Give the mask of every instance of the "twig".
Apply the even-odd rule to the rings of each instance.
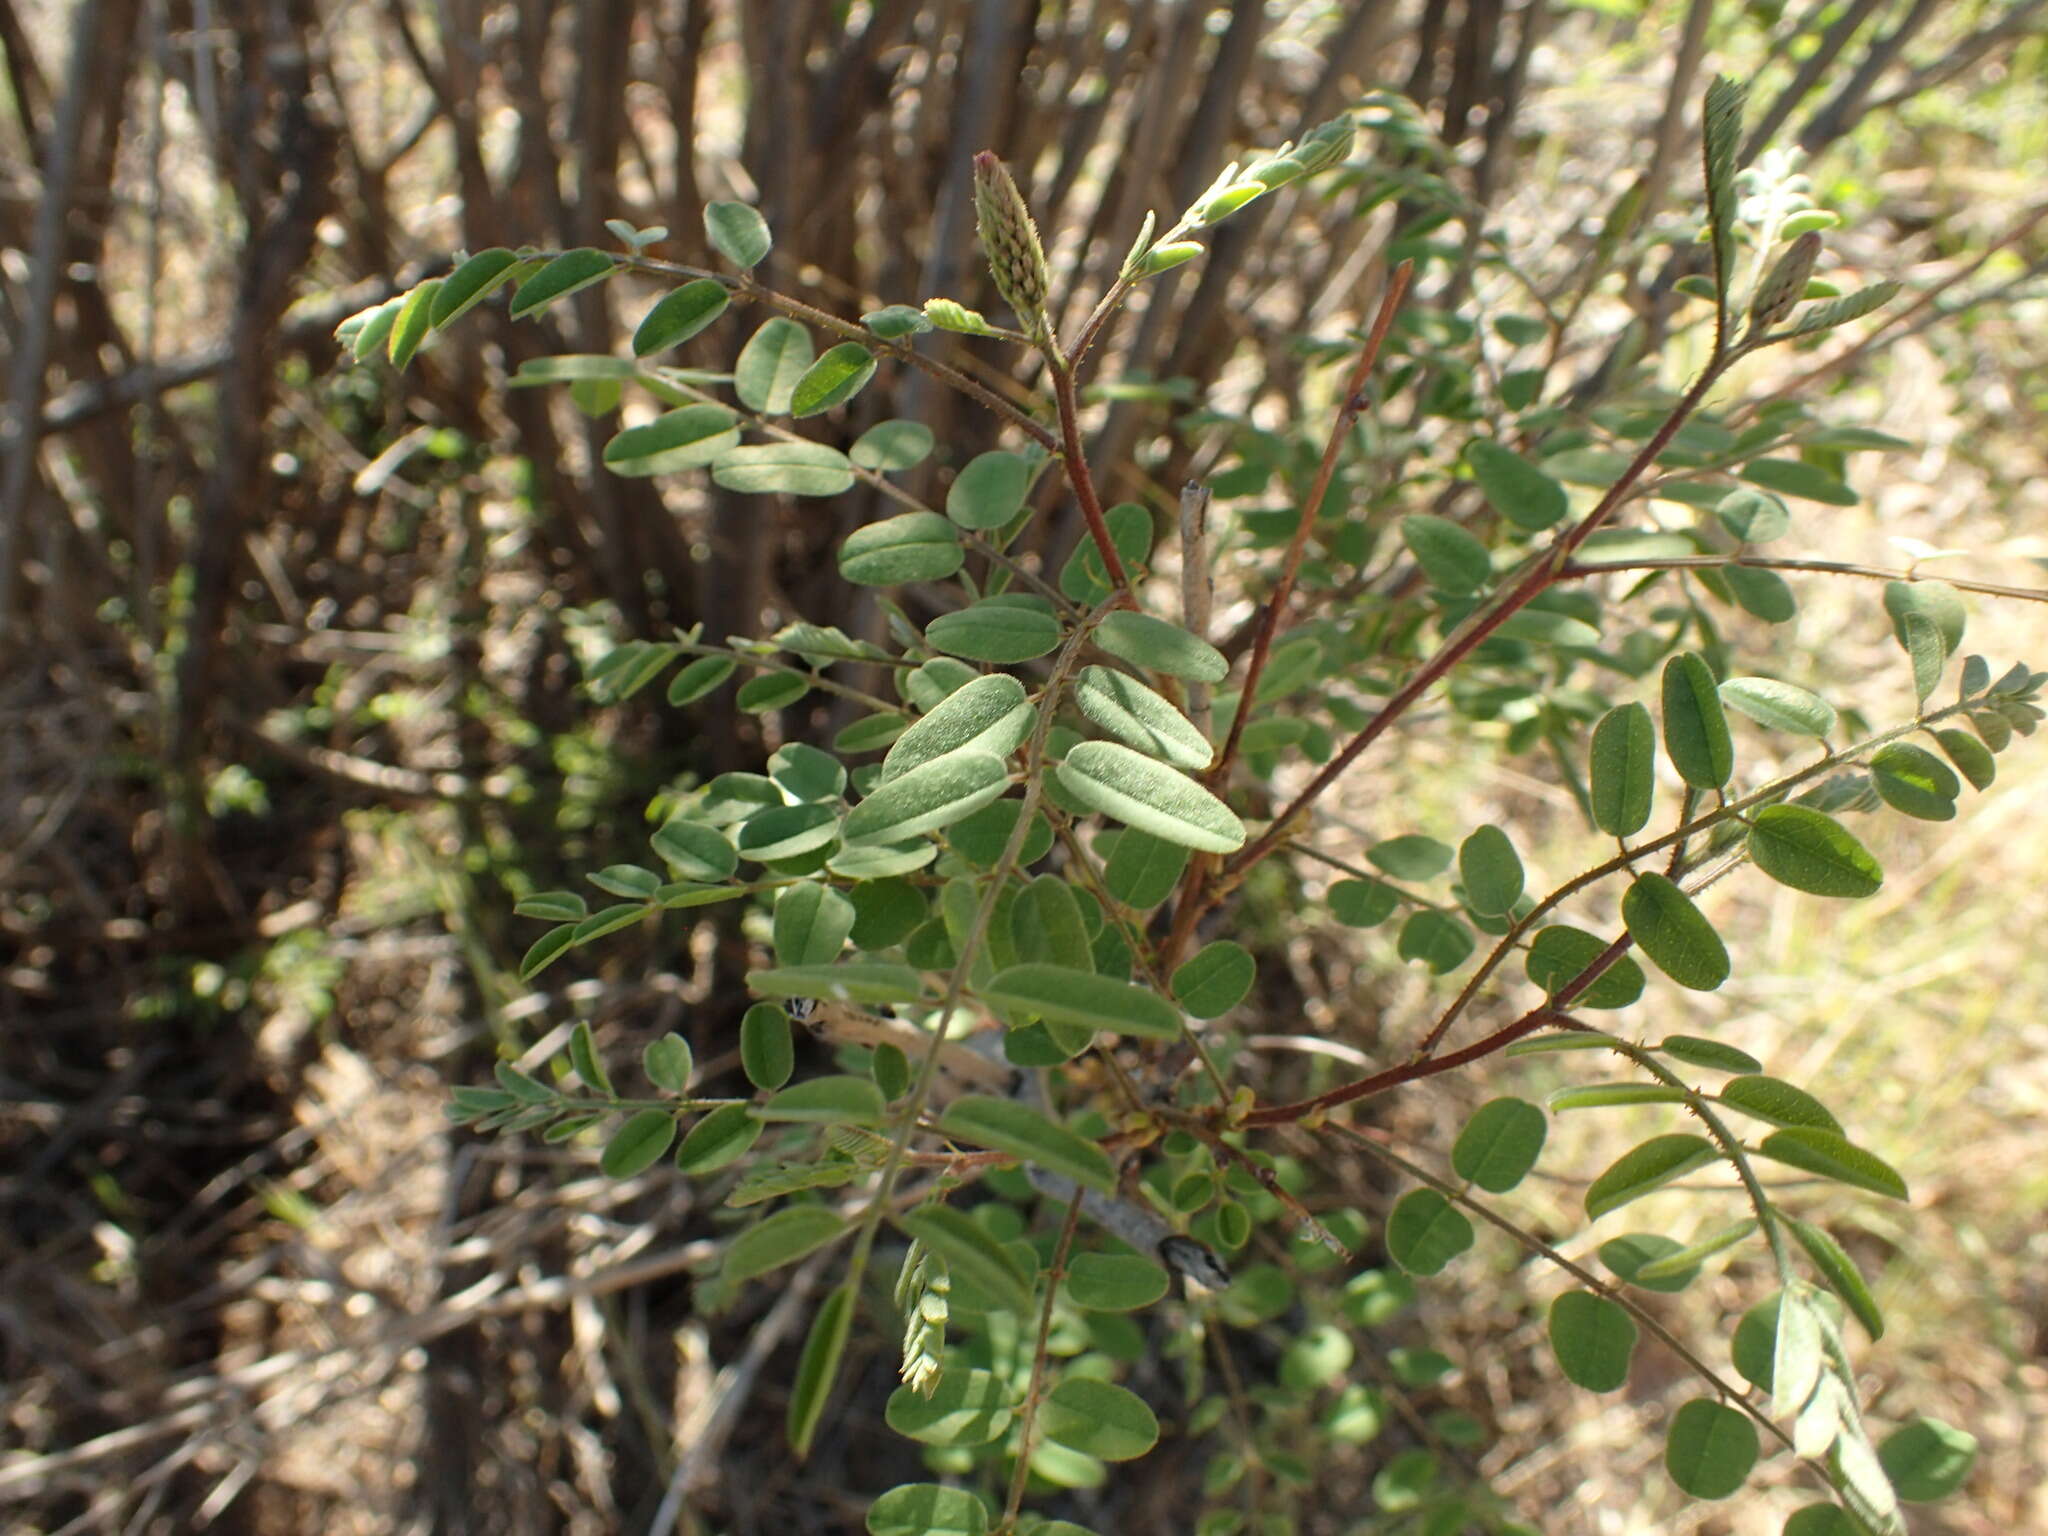
[[[995,1536],[1006,1536],[1014,1530],[1028,1480],[1032,1440],[1044,1385],[1057,1295],[1083,1207],[1086,1189],[1077,1188],[1070,1202],[1045,1278],[1046,1290],[1039,1321],[1031,1373],[1019,1419],[1019,1440],[1005,1511]]]
[[[1536,923],[1573,894],[1658,852],[1670,849],[1675,853],[1667,877],[1676,878],[1685,843],[1695,835],[1780,796],[1800,784],[1841,767],[1845,763],[1962,711],[1968,706],[1961,701],[1853,745],[1840,754],[1829,752],[1813,763],[1696,818],[1690,816],[1690,797],[1678,826],[1669,833],[1629,848],[1572,878],[1543,899],[1508,930],[1421,1043],[1418,1050],[1425,1054],[1433,1050],[1489,977]]]
[[[1896,570],[1845,562],[1805,558],[1769,557],[1746,555],[1699,556],[1607,562],[1571,562],[1559,572],[1560,579],[1595,576],[1614,572],[1640,570],[1723,568],[1731,566],[1845,575],[1870,579],[1907,582],[1940,581],[1959,590],[2027,601],[2048,602],[2048,588],[2022,587],[1947,576],[1918,567]]]
[[[1694,411],[1726,368],[1728,359],[1717,357],[1705,367],[1696,381],[1597,504],[1544,555],[1530,562],[1525,575],[1498,601],[1478,613],[1422,665],[1274,820],[1263,834],[1229,860],[1225,871],[1234,880],[1273,851],[1291,825],[1367,748],[1479,644],[1554,583],[1583,542],[1608,519]]]
[[[1367,404],[1365,387],[1414,270],[1412,260],[1405,260],[1392,272],[1367,340],[1345,384],[1341,404],[1326,441],[1317,472],[1302,508],[1282,564],[1280,578],[1267,602],[1256,637],[1228,740],[1208,775],[1211,784],[1222,780],[1233,764],[1274,639],[1283,622],[1311,532],[1351,430]]]
[[[1514,1224],[1449,1180],[1440,1178],[1346,1122],[1332,1120],[1331,1127],[1360,1145],[1368,1154],[1396,1168],[1507,1234],[1513,1241],[1548,1260],[1596,1294],[1620,1306],[1728,1401],[1754,1419],[1758,1425],[1788,1449],[1792,1446],[1790,1437],[1749,1399],[1749,1395],[1715,1371],[1675,1335],[1657,1317],[1624,1290],[1608,1284],[1534,1234]]]
[[[1048,370],[1053,382],[1060,425],[1062,465],[1109,577],[1125,599],[1134,601],[1132,584],[1107,527],[1102,505],[1090,472],[1079,433],[1079,410],[1071,367],[1054,353],[1047,353]]]
[[[1182,615],[1182,626],[1199,639],[1208,641],[1213,612],[1214,578],[1209,561],[1208,518],[1212,495],[1208,487],[1191,480],[1182,489],[1179,503]],[[1212,732],[1211,688],[1207,683],[1191,682],[1187,690],[1188,716],[1206,741]]]
[[[684,1448],[648,1528],[649,1536],[664,1536],[675,1528],[685,1499],[707,1463],[720,1457],[767,1359],[803,1316],[810,1295],[831,1256],[831,1250],[813,1256],[785,1283],[775,1304],[751,1333],[743,1355],[719,1373],[705,1407],[676,1429],[676,1439]]]
[[[48,157],[40,190],[22,334],[12,363],[4,444],[0,444],[0,639],[8,634],[14,617],[19,547],[27,516],[27,495],[36,460],[38,420],[54,319],[54,310],[87,96],[100,64],[100,0],[81,0],[74,12],[66,86],[48,143]]]

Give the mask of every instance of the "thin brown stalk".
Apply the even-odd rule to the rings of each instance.
[[[1458,1185],[1430,1173],[1354,1126],[1333,1120],[1331,1127],[1356,1142],[1370,1155],[1403,1172],[1494,1226],[1527,1250],[1539,1254],[1594,1293],[1618,1304],[1732,1405],[1751,1416],[1762,1430],[1790,1448],[1790,1437],[1751,1401],[1748,1394],[1718,1373],[1683,1342],[1652,1312],[1640,1304],[1625,1288],[1613,1286],[1569,1258],[1535,1234],[1514,1224]]]
[[[1054,352],[1047,352],[1048,369],[1053,382],[1060,425],[1060,448],[1063,468],[1110,580],[1129,600],[1134,600],[1132,583],[1110,535],[1099,496],[1086,460],[1079,432],[1079,409],[1072,368]]]
[[[1224,780],[1233,764],[1274,639],[1283,624],[1317,513],[1333,480],[1346,440],[1366,405],[1365,387],[1413,273],[1413,261],[1405,260],[1392,271],[1367,340],[1346,381],[1339,410],[1328,435],[1317,473],[1302,507],[1282,565],[1280,577],[1265,607],[1227,742],[1207,775],[1212,783]]]
[[[1005,1536],[1014,1530],[1028,1480],[1032,1438],[1043,1393],[1056,1300],[1082,1210],[1086,1190],[1077,1188],[1070,1202],[1045,1278],[1046,1289],[1036,1338],[1031,1375],[1019,1417],[1019,1441],[1005,1511],[995,1536]]]
[[[1890,569],[1854,563],[1803,558],[1744,555],[1700,556],[1630,561],[1571,563],[1558,573],[1561,580],[1635,570],[1682,570],[1739,566],[1753,568],[1843,575],[1878,580],[1909,582],[1940,581],[1959,590],[2026,601],[2048,602],[2048,589],[2007,585],[1944,575],[1918,568]]]
[[[1050,450],[1056,450],[1059,442],[1047,427],[983,384],[958,369],[917,351],[906,342],[883,340],[858,322],[850,321],[760,283],[748,274],[735,275],[649,257],[620,255],[621,266],[656,276],[712,279],[729,287],[738,296],[860,344],[919,370],[972,399]]]
[[[1255,1109],[1240,1122],[1245,1129],[1294,1123],[1362,1099],[1377,1096],[1403,1084],[1452,1071],[1499,1052],[1511,1044],[1546,1027],[1577,1028],[1577,1022],[1548,1001],[1473,1044],[1441,1057],[1417,1057],[1309,1099]],[[1594,974],[1583,979],[1588,986],[1609,958],[1605,954],[1589,968]]]
[[[1472,651],[1512,616],[1557,582],[1576,551],[1621,504],[1719,378],[1728,360],[1719,356],[1710,362],[1690,389],[1598,503],[1541,558],[1530,563],[1521,579],[1494,603],[1477,614],[1420,667],[1272,822],[1265,832],[1229,860],[1225,867],[1225,879],[1233,883],[1276,849],[1287,836],[1289,827],[1380,737]]]
[[[1714,826],[1785,795],[1791,789],[1838,768],[1867,753],[1960,712],[1967,706],[1960,702],[1918,717],[1905,725],[1861,741],[1839,753],[1829,751],[1814,762],[1736,799],[1722,801],[1713,811],[1692,817],[1694,791],[1689,790],[1677,828],[1652,840],[1624,848],[1617,855],[1577,875],[1553,891],[1509,928],[1417,1048],[1420,1055],[1430,1054],[1521,938],[1570,896],[1659,852],[1671,851],[1666,876],[1676,880],[1683,866],[1686,845],[1692,838]]]

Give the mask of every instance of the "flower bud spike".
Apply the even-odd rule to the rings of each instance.
[[[1035,341],[1050,341],[1051,325],[1046,306],[1050,287],[1049,269],[1036,226],[1009,171],[995,154],[984,150],[974,157],[974,185],[978,232],[997,291]]]

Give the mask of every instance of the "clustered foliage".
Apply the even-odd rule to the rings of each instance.
[[[903,508],[842,541],[839,575],[876,595],[885,643],[797,620],[768,635],[627,640],[590,667],[592,697],[621,701],[663,678],[682,708],[739,678],[738,708],[768,716],[823,690],[856,712],[826,746],[789,739],[763,766],[696,786],[651,835],[649,860],[590,875],[610,904],[555,890],[519,908],[551,924],[525,957],[525,975],[653,913],[735,901],[764,908],[773,963],[753,971],[738,1055],[752,1091],[713,1094],[677,1035],[646,1046],[644,1097],[620,1094],[583,1027],[554,1071],[453,1090],[457,1120],[564,1141],[602,1137],[604,1172],[623,1179],[668,1158],[736,1209],[774,1207],[733,1235],[700,1305],[796,1264],[839,1277],[817,1309],[789,1395],[788,1439],[799,1456],[813,1445],[859,1308],[892,1303],[903,1357],[888,1424],[921,1445],[934,1478],[881,1492],[866,1515],[875,1534],[1080,1531],[1023,1508],[1152,1450],[1163,1407],[1130,1387],[1149,1346],[1132,1313],[1168,1311],[1165,1353],[1182,1377],[1172,1432],[1225,1445],[1206,1464],[1204,1532],[1288,1530],[1320,1450],[1379,1436],[1393,1389],[1425,1391],[1450,1365],[1434,1351],[1395,1351],[1387,1387],[1350,1382],[1354,1328],[1380,1327],[1474,1243],[1476,1216],[1570,1273],[1548,1316],[1558,1369],[1589,1393],[1620,1389],[1645,1331],[1700,1379],[1667,1428],[1670,1477],[1697,1500],[1734,1494],[1770,1445],[1801,1460],[1818,1498],[1786,1527],[1797,1536],[1902,1531],[1900,1502],[1952,1492],[1970,1466],[1970,1436],[1924,1418],[1879,1431],[1858,1405],[1854,1342],[1885,1330],[1872,1292],[1823,1222],[1835,1190],[1903,1200],[1907,1187],[1816,1095],[1720,1040],[1674,1031],[1655,1043],[1593,1020],[1643,994],[1641,956],[1683,988],[1715,990],[1734,962],[1694,897],[1741,866],[1822,897],[1868,897],[1884,876],[1847,819],[1881,809],[1939,822],[2039,718],[2046,674],[1963,654],[1964,601],[1941,581],[1765,553],[1794,526],[1794,503],[1848,504],[1843,456],[1901,445],[1788,400],[1716,397],[1739,360],[1870,314],[1894,285],[1843,294],[1819,276],[1829,224],[1784,156],[1738,169],[1742,93],[1722,80],[1706,100],[1706,273],[1681,279],[1712,335],[1682,395],[1633,368],[1589,405],[1547,371],[1568,314],[1500,316],[1489,339],[1457,315],[1402,310],[1412,271],[1442,260],[1421,212],[1374,326],[1317,361],[1351,363],[1323,454],[1303,464],[1275,434],[1204,405],[1188,424],[1231,436],[1238,465],[1185,498],[1175,582],[1145,505],[1102,506],[1080,444],[1077,378],[1100,327],[1146,279],[1202,254],[1202,234],[1244,206],[1309,176],[1370,177],[1348,159],[1357,125],[1400,131],[1384,103],[1223,175],[1163,233],[1150,217],[1078,336],[1054,336],[1047,256],[1015,182],[992,154],[974,163],[979,235],[1015,330],[940,296],[843,321],[755,281],[772,234],[750,207],[712,203],[704,235],[732,272],[685,269],[644,254],[666,231],[617,228],[625,251],[484,252],[341,328],[355,356],[405,364],[424,340],[503,286],[518,316],[629,272],[672,283],[632,336],[632,358],[582,354],[527,363],[517,383],[567,383],[584,411],[609,414],[629,389],[663,408],[614,434],[602,456],[622,476],[699,471],[728,491],[825,498],[864,480]],[[1398,953],[1459,985],[1405,1059],[1295,1103],[1266,1102],[1236,1076],[1232,1014],[1254,989],[1258,956],[1230,938],[1201,938],[1268,860],[1336,865],[1322,916],[1357,929],[1399,920]],[[1615,856],[1544,894],[1531,888],[1509,829],[1387,831],[1355,868],[1316,847],[1320,797],[1439,689],[1454,717],[1513,752],[1546,749]],[[1588,1223],[1704,1168],[1731,1169],[1743,1194],[1704,1242],[1633,1231],[1603,1242],[1601,1277],[1517,1226],[1498,1203],[1536,1167],[1552,1114],[1668,1104],[1675,1122],[1589,1181]],[[1885,579],[1882,607],[1910,670],[1912,708],[1876,729],[1794,681],[1731,674],[1712,604],[1781,624],[1797,602],[1785,570]],[[1549,1096],[1485,1103],[1439,1159],[1355,1136],[1343,1107],[1492,1056],[1562,1052],[1611,1068]],[[960,464],[937,508],[893,481],[937,447],[917,421],[885,420],[842,449],[793,425],[829,417],[885,365],[919,367],[1006,417],[1019,442]],[[1485,1432],[1443,1413],[1373,1483],[1384,1517],[1430,1531],[1523,1528],[1444,1454]],[[1667,1330],[1638,1300],[1759,1247],[1777,1279],[1732,1339],[1735,1382]],[[1308,1213],[1312,1138],[1343,1136],[1408,1184],[1377,1234],[1357,1212]],[[1372,488],[1370,416],[1407,391],[1464,428],[1398,490],[1414,511]],[[933,328],[1034,349],[1044,389],[1028,410],[914,347]],[[1204,1335],[1266,1326],[1296,1304],[1298,1277],[1328,1288],[1249,1394],[1211,1374]],[[721,376],[655,362],[739,302],[772,310]],[[1059,476],[1089,533],[1055,573],[1011,553]],[[1251,554],[1266,561],[1256,622],[1227,652],[1211,629],[1213,573]],[[1812,761],[1774,777],[1741,774],[1734,717],[1813,744]],[[836,1046],[840,1072],[794,1081],[793,1019]],[[1207,522],[1208,508],[1279,478],[1294,505]],[[1475,1002],[1536,997],[1469,1044],[1449,1040]],[[1587,889],[1620,886],[1620,932],[1568,921]],[[1262,1228],[1284,1240],[1291,1262],[1226,1268]],[[1599,238],[1603,261],[1633,235],[1640,204],[1624,197]]]

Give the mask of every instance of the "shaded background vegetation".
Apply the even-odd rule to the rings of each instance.
[[[759,501],[601,472],[604,427],[548,392],[504,387],[524,357],[611,347],[645,294],[610,283],[519,327],[494,310],[407,375],[337,365],[334,322],[490,244],[607,245],[606,217],[670,226],[662,252],[696,260],[706,198],[757,200],[778,235],[767,279],[843,314],[938,293],[993,308],[973,242],[968,156],[993,145],[1016,167],[1078,305],[1107,281],[1145,209],[1184,207],[1225,160],[1378,96],[1382,117],[1342,195],[1269,198],[1220,231],[1210,257],[1159,282],[1104,343],[1092,441],[1117,497],[1168,508],[1170,486],[1224,469],[1229,438],[1180,428],[1196,389],[1286,436],[1320,353],[1376,294],[1403,241],[1512,252],[1527,282],[1566,302],[1608,207],[1640,175],[1661,228],[1561,362],[1587,389],[1661,335],[1685,261],[1698,85],[1712,65],[1755,76],[1754,135],[1806,150],[1848,261],[1915,291],[1840,386],[1930,449],[1883,481],[1843,535],[1975,545],[1999,563],[2043,556],[2041,320],[2044,18],[2041,0],[1760,5],[1033,3],[219,0],[0,0],[0,253],[10,415],[0,450],[0,1050],[5,1456],[0,1493],[36,1530],[643,1530],[672,1493],[716,1530],[850,1529],[879,1475],[886,1340],[808,1467],[775,1455],[776,1375],[742,1347],[790,1350],[801,1310],[766,1297],[711,1319],[690,1312],[687,1274],[720,1230],[673,1179],[607,1185],[584,1154],[449,1134],[440,1086],[554,1041],[579,1016],[619,1050],[680,1027],[708,1065],[730,1056],[748,937],[719,917],[618,937],[598,975],[519,984],[513,902],[637,848],[650,796],[763,753],[762,721],[704,706],[595,708],[578,693],[579,657],[607,642],[699,622],[719,636],[798,616],[860,632],[877,621],[825,554],[876,511],[866,490],[761,517]],[[1928,1217],[1944,1271],[1900,1378],[1961,1399],[1991,1452],[1957,1531],[2024,1523],[2041,1450],[2040,1184],[1979,1189],[1987,1140],[2042,1106],[2038,884],[2014,849],[2040,843],[2037,776],[1983,808],[1984,827],[1888,916],[1936,939],[1912,964],[1882,915],[1831,930],[1842,970],[1780,951],[1781,989],[1716,1002],[1794,1028],[1822,994],[1888,1013],[1898,1030],[1841,1067],[1872,1087],[1993,1069],[1897,1133],[1956,1161]],[[1505,1435],[1487,1468],[1532,1509],[1638,1521],[1627,1416],[1570,1439],[1527,1369],[1530,1321],[1452,1299],[1435,1326],[1476,1346],[1457,1398]],[[1374,1047],[1373,1018],[1408,985],[1386,953],[1305,947],[1254,913],[1274,954],[1273,1027]],[[992,420],[907,370],[860,396],[845,435],[890,415],[927,421],[945,446],[929,485],[996,439]],[[1575,836],[1539,763],[1487,774],[1422,750],[1390,793],[1491,796]],[[1200,1458],[1169,1447],[1134,1470],[1105,1529],[1182,1529]],[[1498,273],[1446,259],[1427,280],[1432,310],[1505,304]],[[1332,1508],[1368,1509],[1369,1455],[1325,1485]],[[928,339],[998,389],[1022,389],[969,344]],[[1077,520],[1055,506],[1037,552],[1063,559]],[[681,361],[723,366],[733,341],[714,332]],[[1914,985],[1968,980],[1916,1012]],[[1921,1234],[1875,1233],[1879,1263]],[[1784,941],[1804,912],[1758,912]]]

